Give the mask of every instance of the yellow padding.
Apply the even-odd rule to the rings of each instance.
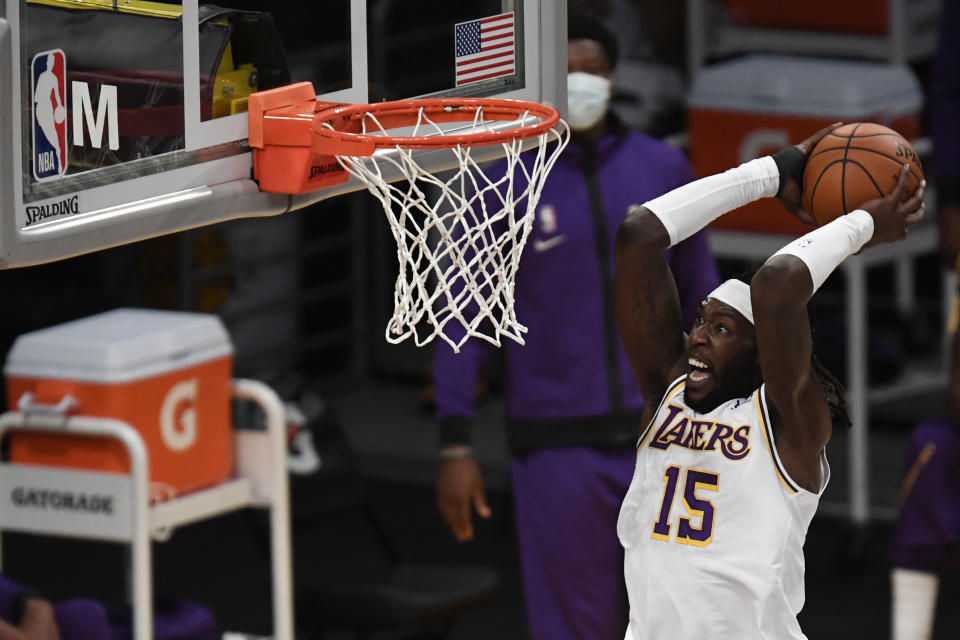
[[[138,15],[172,19],[179,19],[182,14],[182,6],[173,4],[143,0],[116,0],[116,9],[114,5],[114,0],[27,0],[28,4],[44,5],[68,9],[89,10],[107,10]]]
[[[213,117],[218,118],[247,110],[247,100],[250,94],[257,90],[256,79],[256,68],[251,64],[243,64],[237,69],[232,71],[218,72],[215,81],[213,100]]]
[[[947,334],[952,335],[957,332],[958,324],[960,321],[960,299],[955,292],[951,304],[951,310],[947,325]]]

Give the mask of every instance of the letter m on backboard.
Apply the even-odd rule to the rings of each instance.
[[[110,150],[117,150],[119,146],[117,111],[117,86],[102,84],[100,88],[98,106],[96,112],[93,111],[88,83],[80,81],[72,81],[73,120],[73,145],[78,146],[84,146],[84,128],[89,132],[91,146],[98,149],[102,149],[102,139],[105,125],[107,130],[108,144]]]

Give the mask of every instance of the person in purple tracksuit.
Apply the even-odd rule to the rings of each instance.
[[[613,242],[630,204],[647,201],[693,179],[691,168],[681,152],[645,135],[627,130],[608,109],[611,75],[617,59],[616,40],[601,23],[587,16],[570,15],[568,39],[569,122],[574,135],[545,184],[516,278],[515,309],[518,320],[529,328],[523,346],[508,341],[505,346],[508,438],[513,456],[512,484],[528,619],[534,639],[622,639],[627,620],[623,608],[623,554],[615,530],[619,507],[633,475],[636,442],[644,402],[622,346],[614,317],[613,276]],[[489,347],[484,341],[469,340],[458,355],[447,345],[438,341],[433,365],[442,462],[437,484],[438,508],[458,541],[473,539],[472,508],[480,517],[490,517],[481,474],[469,448],[476,380]],[[677,280],[687,322],[692,322],[698,303],[720,282],[715,262],[702,232],[673,250],[669,260]]]
[[[51,603],[28,588],[0,574],[0,640],[132,640],[132,619],[129,609],[110,614],[100,602],[90,599],[73,599],[55,603]],[[159,599],[155,602],[153,634],[154,640],[218,640],[222,637],[210,610],[198,604],[177,599]]]
[[[954,332],[948,394],[948,418],[918,423],[911,435],[907,467],[899,497],[899,512],[891,548],[892,580],[892,639],[897,640],[931,638],[939,575],[947,567],[956,568],[960,560],[960,453],[960,333]],[[957,270],[960,251],[960,72],[960,38],[960,0],[944,0],[940,17],[940,36],[932,72],[929,96],[934,180],[936,187],[941,256],[945,266]]]
[[[960,332],[955,332],[953,341],[948,400],[949,418],[919,422],[911,433],[908,454],[908,462],[898,497],[899,510],[891,546],[892,640],[918,640],[931,638],[940,574],[946,569],[960,567],[960,429]]]
[[[101,604],[93,600],[81,599],[67,601],[54,605],[38,596],[32,591],[0,574],[0,639],[7,640],[96,640],[109,639],[112,635],[106,610]]]

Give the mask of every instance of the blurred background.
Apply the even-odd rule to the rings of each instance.
[[[462,576],[495,577],[435,618],[423,612],[423,626],[444,631],[451,640],[529,638],[516,544],[504,408],[503,361],[495,355],[484,367],[478,387],[473,447],[485,477],[492,518],[478,522],[475,541],[457,544],[436,511],[435,483],[439,464],[430,348],[387,344],[383,331],[392,312],[396,248],[379,203],[365,192],[356,192],[280,217],[229,222],[41,266],[0,272],[0,287],[6,302],[0,317],[0,352],[5,353],[19,334],[123,306],[215,313],[227,327],[235,348],[234,375],[268,382],[304,419],[291,427],[291,459],[302,458],[305,445],[343,464],[340,475],[305,474],[290,465],[298,618],[324,610],[317,585],[339,584],[395,566],[452,568]],[[797,141],[762,137],[747,143],[731,138],[743,113],[777,120],[785,103],[803,103],[813,117],[843,119],[863,106],[869,119],[902,128],[923,158],[928,179],[934,172],[928,114],[931,72],[937,47],[941,0],[865,0],[776,3],[745,0],[568,0],[569,9],[593,14],[615,33],[620,51],[611,107],[626,124],[685,150],[699,176],[723,169],[763,151]],[[937,240],[935,193],[929,194],[926,230],[906,254],[874,264],[854,283],[839,269],[816,296],[816,354],[843,379],[847,368],[850,286],[859,286],[867,312],[865,396],[869,412],[866,502],[851,515],[849,433],[836,432],[829,448],[833,476],[807,538],[807,602],[799,619],[810,638],[890,637],[889,548],[911,429],[918,420],[945,416],[949,358],[944,328],[951,304],[952,276],[942,265]],[[269,559],[262,513],[243,511],[178,529],[167,542],[154,544],[156,590],[201,602],[212,610],[220,627],[266,634],[270,629]],[[125,601],[124,552],[115,545],[17,534],[3,534],[4,573],[56,600],[84,595],[117,607]],[[296,76],[299,62],[337,68],[348,63],[334,33],[323,34],[323,21],[304,21],[272,2],[259,7],[273,12]],[[416,67],[418,47],[386,36],[370,39],[383,75],[403,85],[393,90],[408,95],[430,90],[431,78],[400,71]],[[721,276],[728,277],[759,265],[748,233],[785,230],[753,227],[747,220],[710,233]],[[960,613],[950,605],[960,593],[960,575],[943,574],[934,638],[954,638],[960,631]],[[412,19],[391,0],[375,0],[369,13],[369,34],[391,34],[391,22]],[[855,65],[824,94],[806,88],[826,58]],[[773,64],[782,80],[760,96],[739,86]],[[852,90],[861,63],[890,66],[884,75]],[[312,431],[312,445],[295,438],[297,428]],[[447,37],[423,26],[419,40]],[[421,632],[408,628],[382,637],[407,637]],[[350,496],[342,505],[323,502],[331,495]],[[352,637],[331,628],[325,637]],[[435,2],[438,13],[455,3]]]

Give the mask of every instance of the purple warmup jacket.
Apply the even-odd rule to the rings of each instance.
[[[616,232],[630,205],[643,203],[691,180],[694,174],[682,152],[648,136],[627,130],[611,117],[608,135],[593,143],[569,145],[555,165],[543,189],[532,232],[526,244],[516,278],[515,309],[518,320],[528,328],[524,346],[505,340],[509,442],[514,451],[557,446],[599,446],[631,443],[636,438],[644,402],[620,340],[615,318],[613,286],[613,249]],[[470,339],[457,355],[445,342],[437,340],[434,364],[435,392],[441,444],[467,442],[474,413],[474,386],[481,365],[491,347],[481,340]],[[677,282],[686,326],[691,323],[699,302],[719,283],[718,271],[703,232],[670,250],[668,260]]]

